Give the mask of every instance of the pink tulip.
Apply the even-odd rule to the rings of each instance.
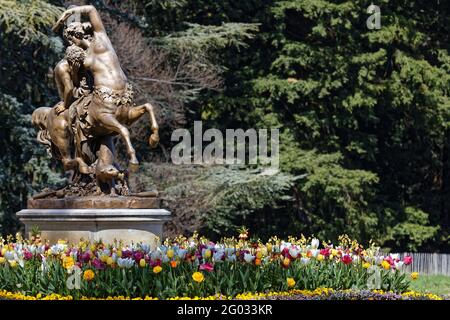
[[[412,263],[413,259],[411,256],[405,256],[403,260],[404,264],[406,265],[410,265]]]

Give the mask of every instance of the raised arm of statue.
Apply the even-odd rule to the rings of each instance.
[[[99,14],[95,7],[91,5],[87,5],[83,6],[79,6],[66,10],[62,15],[53,28],[56,33],[64,24],[70,16],[77,13],[82,14],[88,14],[90,22],[95,33],[96,32],[105,33],[105,29],[103,23]]]

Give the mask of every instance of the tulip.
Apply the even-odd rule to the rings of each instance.
[[[320,243],[318,239],[314,238],[314,240],[313,238],[311,242],[311,246],[313,249],[317,249],[319,247]]]
[[[118,266],[121,268],[126,268],[128,269],[132,267],[135,263],[135,261],[133,259],[129,258],[118,258],[117,261]]]
[[[108,257],[108,258],[106,262],[108,266],[111,266],[114,262],[113,258],[112,257]]]
[[[172,259],[174,256],[174,250],[170,249],[168,249],[166,254],[169,259]]]
[[[352,257],[351,259],[350,255],[344,255],[341,259],[344,264],[347,265],[351,263],[352,261]]]
[[[310,258],[304,257],[303,257],[299,260],[304,264],[308,264],[310,262]]]
[[[141,260],[140,258],[139,265],[141,268],[145,268],[146,267],[146,263],[145,259],[142,258]]]
[[[411,256],[405,256],[403,260],[404,264],[406,265],[410,265],[412,263],[413,259]]]
[[[84,272],[83,276],[84,280],[88,281],[92,281],[94,279],[95,275],[95,273],[91,270],[89,269],[85,271]]]
[[[158,265],[153,268],[153,273],[157,274],[162,271],[162,267]]]
[[[206,259],[209,259],[212,255],[212,253],[210,249],[203,249],[202,252],[202,257]]]
[[[202,273],[200,272],[194,272],[192,276],[192,278],[195,282],[200,283],[203,281],[204,281],[204,277]]]
[[[104,270],[106,267],[105,263],[100,260],[101,259],[96,258],[92,261],[92,265],[96,268],[94,269],[100,270]]]
[[[298,250],[294,248],[290,248],[288,251],[290,256],[295,259],[298,256],[299,252]]]
[[[255,259],[255,256],[254,256],[250,254],[246,253],[245,252],[244,257],[245,262],[250,263]]]
[[[412,280],[416,280],[418,278],[419,274],[418,272],[412,272],[410,276]]]
[[[381,264],[381,265],[385,270],[389,270],[391,266],[389,262],[385,260],[383,260]]]
[[[210,263],[204,263],[199,266],[199,270],[205,271],[212,272],[214,268],[212,264]]]
[[[33,254],[31,252],[27,251],[25,251],[23,257],[24,255],[24,259],[27,260],[31,260],[33,256]]]
[[[284,258],[282,262],[282,265],[287,268],[288,266],[289,268],[290,262],[291,262],[289,258]]]
[[[287,284],[289,288],[290,288],[294,287],[296,283],[294,279],[292,278],[287,278]]]

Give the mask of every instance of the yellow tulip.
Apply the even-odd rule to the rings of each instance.
[[[192,279],[198,283],[202,283],[200,282],[204,281],[204,277],[202,273],[200,272],[194,272],[192,276]]]
[[[74,261],[72,257],[70,256],[63,258],[63,267],[66,269],[68,269],[74,266]]]
[[[324,260],[324,256],[322,254],[318,254],[316,259],[318,259],[316,260],[320,262]]]
[[[114,263],[114,259],[113,261],[112,257],[108,257],[106,262],[108,266],[109,265],[112,265]]]
[[[14,260],[10,260],[9,263],[12,268],[13,268],[17,266],[17,262]]]
[[[146,263],[145,259],[140,259],[139,264],[141,268],[142,268],[146,267]]]
[[[155,266],[153,269],[153,273],[157,274],[162,271],[162,267],[160,266]]]
[[[365,263],[364,262],[362,266],[364,267],[362,268],[368,269],[370,267],[370,263],[366,262]]]
[[[289,288],[290,288],[294,287],[296,283],[294,279],[292,278],[287,278],[287,284]]]
[[[3,256],[6,254],[7,250],[8,249],[4,247],[3,249],[2,247],[1,254]]]
[[[167,256],[170,260],[171,259],[174,257],[174,250],[170,249],[167,251]]]
[[[388,263],[385,259],[381,264],[381,265],[385,270],[389,270],[391,266],[390,267],[389,261]]]
[[[0,264],[4,264],[6,261],[7,260],[3,257],[0,257]]]
[[[412,280],[416,280],[418,278],[419,274],[418,272],[412,272],[410,276]]]
[[[204,253],[204,258],[208,259],[209,258],[211,257],[212,253],[210,249],[206,249]]]
[[[88,281],[92,281],[94,279],[95,275],[95,274],[92,270],[88,269],[89,270],[84,271],[83,276],[84,280]]]

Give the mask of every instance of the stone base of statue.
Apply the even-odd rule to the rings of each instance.
[[[94,196],[90,197],[68,197],[60,199],[29,199],[28,208],[18,212],[17,216],[25,226],[25,231],[28,236],[34,227],[39,230],[42,240],[47,240],[54,244],[59,240],[66,240],[71,243],[78,243],[81,239],[111,243],[115,240],[121,240],[126,244],[142,242],[155,246],[162,240],[163,223],[170,221],[171,215],[169,211],[159,208],[159,199],[155,197],[141,198],[143,197],[123,196],[114,197],[106,196]]]

